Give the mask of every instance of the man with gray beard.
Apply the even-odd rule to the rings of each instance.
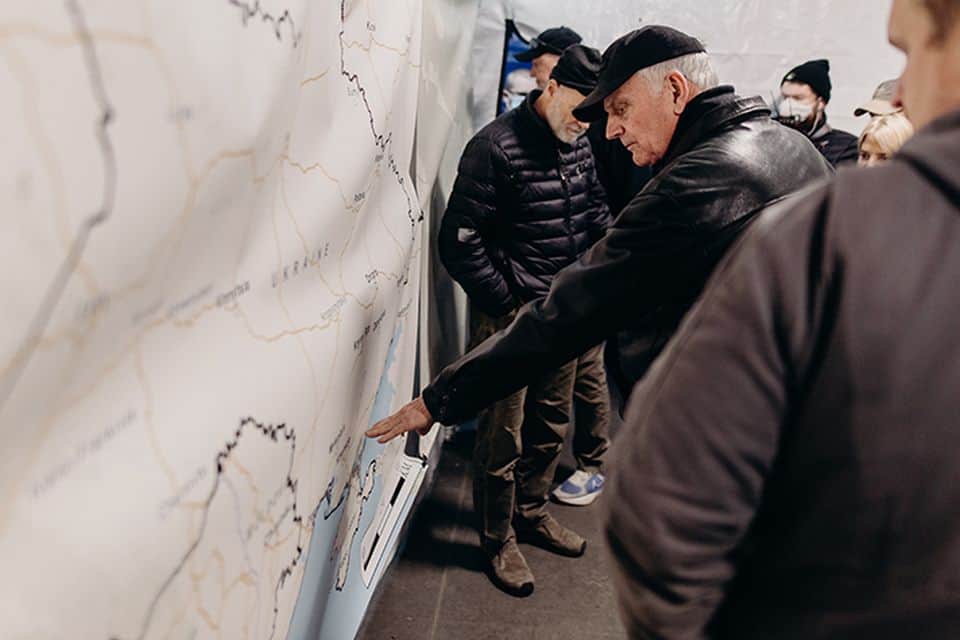
[[[599,51],[577,44],[564,51],[543,90],[533,91],[522,104],[480,130],[467,145],[439,235],[439,254],[450,275],[462,285],[477,313],[472,342],[477,344],[509,325],[521,305],[546,295],[555,274],[575,261],[603,236],[611,219],[603,190],[597,178],[586,125],[571,114],[574,109],[596,85],[601,59]],[[481,545],[489,559],[492,580],[506,592],[523,597],[533,591],[533,576],[517,545],[518,538],[567,556],[582,556],[587,541],[563,527],[546,512],[547,498],[570,417],[571,401],[576,394],[579,462],[586,461],[585,475],[594,479],[593,486],[583,487],[584,500],[592,500],[602,487],[601,462],[607,448],[608,396],[601,349],[599,345],[542,376],[485,410],[480,417],[474,459],[474,504],[480,520]]]

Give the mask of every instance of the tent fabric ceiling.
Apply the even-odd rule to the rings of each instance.
[[[762,96],[769,101],[784,74],[793,66],[809,59],[825,57],[831,60],[834,95],[827,112],[833,125],[859,135],[867,119],[853,117],[853,108],[868,99],[879,82],[900,75],[904,57],[887,43],[886,26],[891,0],[710,0],[613,0],[588,3],[578,0],[481,0],[472,58],[473,95],[471,109],[475,128],[484,125],[494,114],[505,19],[512,18],[526,38],[543,29],[564,24],[583,34],[586,43],[602,49],[619,35],[645,24],[668,24],[703,39],[713,57],[722,82],[735,85],[741,94]]]

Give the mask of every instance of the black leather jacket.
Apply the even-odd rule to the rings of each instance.
[[[527,304],[509,328],[489,339],[447,368],[422,394],[434,418],[445,424],[455,424],[620,331],[621,388],[627,394],[674,331],[687,309],[694,303],[719,258],[757,212],[814,181],[831,176],[832,169],[806,137],[773,121],[762,98],[739,98],[728,85],[703,92],[688,105],[664,159],[654,168],[655,176],[616,219],[604,238],[577,262],[557,274],[548,296]]]
[[[591,146],[585,135],[572,144],[562,143],[532,107],[542,92],[534,91],[522,104],[481,129],[469,142],[460,160],[459,171],[439,232],[439,254],[450,275],[463,287],[472,303],[491,316],[501,316],[534,299],[545,296],[556,273],[572,263],[602,236],[611,222],[605,195],[597,177]]]

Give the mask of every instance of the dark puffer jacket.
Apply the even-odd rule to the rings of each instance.
[[[450,275],[462,285],[472,303],[491,316],[502,316],[526,302],[547,294],[554,275],[573,262],[603,235],[611,219],[603,190],[598,181],[590,145],[585,135],[572,144],[561,143],[533,107],[541,92],[535,91],[519,106],[481,129],[469,142],[460,161],[459,173],[439,232],[439,254]]]

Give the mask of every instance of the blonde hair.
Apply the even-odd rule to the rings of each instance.
[[[896,113],[874,117],[866,126],[860,136],[858,147],[862,148],[864,141],[869,138],[881,149],[884,154],[892,155],[899,150],[914,133],[914,127],[902,111]]]

